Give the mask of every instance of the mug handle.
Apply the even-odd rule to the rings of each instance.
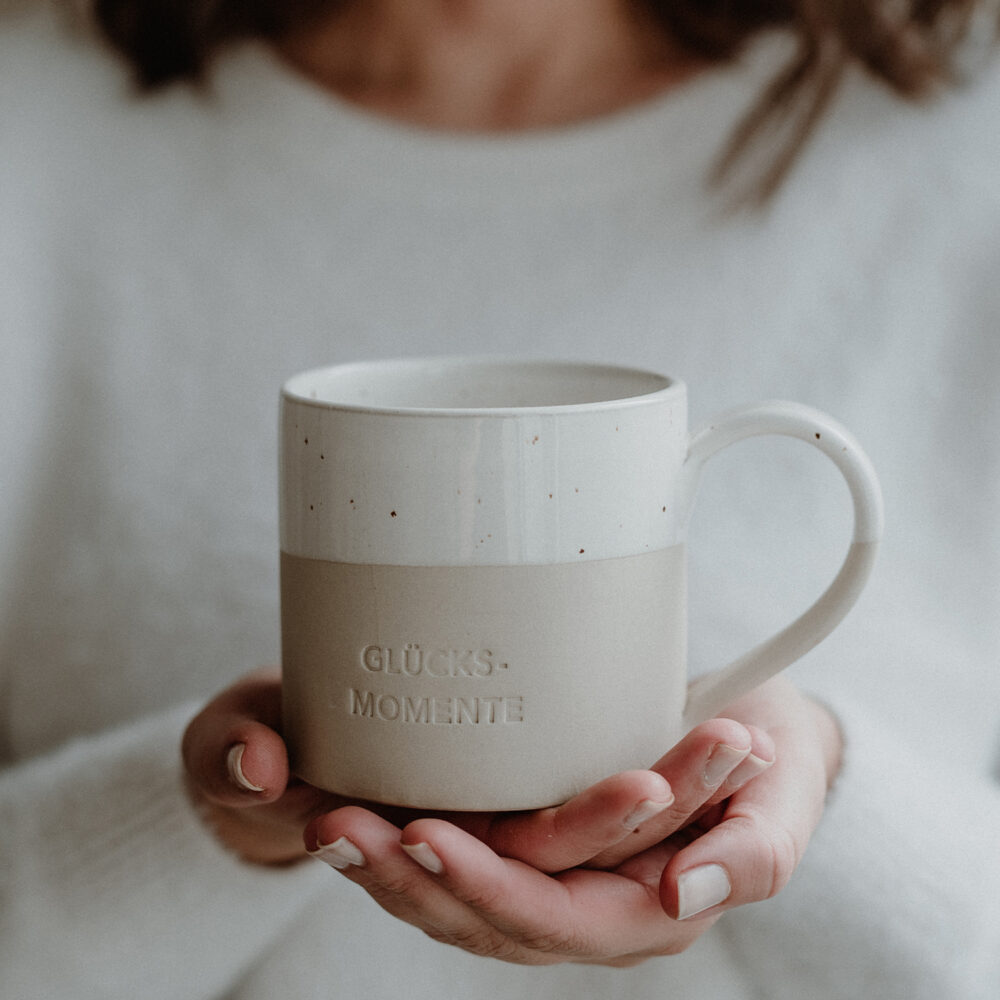
[[[840,623],[861,593],[873,567],[883,528],[883,505],[880,487],[873,466],[853,436],[828,415],[803,405],[782,400],[741,407],[720,415],[691,435],[683,473],[682,495],[689,519],[704,463],[723,448],[752,436],[775,435],[794,437],[816,447],[837,466],[847,483],[853,504],[854,518],[853,536],[849,551],[835,579],[814,604],[788,626],[725,667],[697,679],[690,684],[684,714],[685,730],[713,716],[728,704],[757,686],[811,650]]]

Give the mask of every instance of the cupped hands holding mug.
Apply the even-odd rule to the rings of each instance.
[[[467,951],[525,964],[587,961],[618,965],[685,950],[727,908],[770,897],[788,881],[818,821],[841,755],[837,727],[825,711],[773,675],[834,628],[863,587],[881,528],[879,486],[857,443],[827,416],[792,403],[741,407],[688,436],[684,384],[652,373],[594,365],[451,358],[366,363],[304,373],[286,384],[282,414],[282,673],[252,675],[215,699],[193,722],[184,741],[190,787],[223,842],[252,861],[280,865],[310,853],[358,883],[389,913]],[[715,452],[755,434],[789,434],[825,451],[847,479],[855,509],[855,539],[838,577],[820,600],[783,631],[727,667],[687,684],[683,532],[702,466]]]
[[[261,671],[244,678],[212,700],[189,726],[183,748],[189,789],[221,842],[252,862],[267,865],[291,864],[312,854],[363,887],[386,910],[436,939],[476,953],[525,965],[569,961],[622,965],[686,949],[727,909],[770,897],[787,883],[821,815],[826,794],[839,769],[840,735],[831,715],[783,678],[775,678],[690,732],[648,770],[632,770],[604,779],[560,806],[530,812],[421,815],[412,811],[355,803],[292,779],[280,726],[280,677],[278,671]]]

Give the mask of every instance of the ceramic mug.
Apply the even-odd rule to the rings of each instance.
[[[281,544],[283,723],[294,772],[314,785],[352,797],[426,809],[511,810],[552,805],[619,770],[647,767],[690,728],[801,656],[836,626],[857,598],[871,570],[881,529],[882,507],[876,475],[855,440],[826,414],[789,402],[764,403],[732,411],[689,436],[685,384],[653,372],[593,364],[472,358],[435,358],[356,363],[298,374],[283,386],[281,424]],[[833,461],[847,482],[854,507],[854,537],[841,570],[820,599],[788,627],[732,664],[689,684],[686,670],[685,531],[702,465],[713,453],[741,439],[758,434],[792,435],[817,448]]]

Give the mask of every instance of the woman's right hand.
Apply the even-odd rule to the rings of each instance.
[[[630,772],[599,783],[558,809],[492,819],[478,832],[434,819],[420,819],[402,828],[365,809],[347,807],[316,818],[305,835],[312,851],[364,890],[386,911],[438,940],[476,954],[522,964],[584,962],[620,966],[687,950],[723,912],[774,896],[790,879],[822,814],[827,790],[839,767],[841,736],[832,714],[780,677],[726,708],[727,718],[716,718],[696,727],[654,765],[654,771],[669,779],[674,797],[669,804],[647,800],[640,827],[625,833],[630,821],[599,800],[601,791],[624,787],[647,772]],[[588,831],[619,840],[583,862],[573,856]],[[489,844],[505,826],[516,840],[491,851]],[[775,754],[764,757],[764,728],[774,740]]]

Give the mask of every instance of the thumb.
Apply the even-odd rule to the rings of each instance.
[[[188,725],[182,740],[182,757],[189,786],[196,797],[216,804],[237,807],[273,802],[284,793],[289,779],[288,755],[284,742],[277,730],[281,713],[280,673],[276,670],[265,670],[249,675],[221,693],[205,706]]]
[[[720,822],[679,851],[662,872],[659,889],[662,907],[674,920],[716,916],[723,910],[772,897],[786,885],[795,870],[821,817],[826,791],[825,776],[801,761],[784,762],[780,760],[771,770],[747,785],[731,797]]]

